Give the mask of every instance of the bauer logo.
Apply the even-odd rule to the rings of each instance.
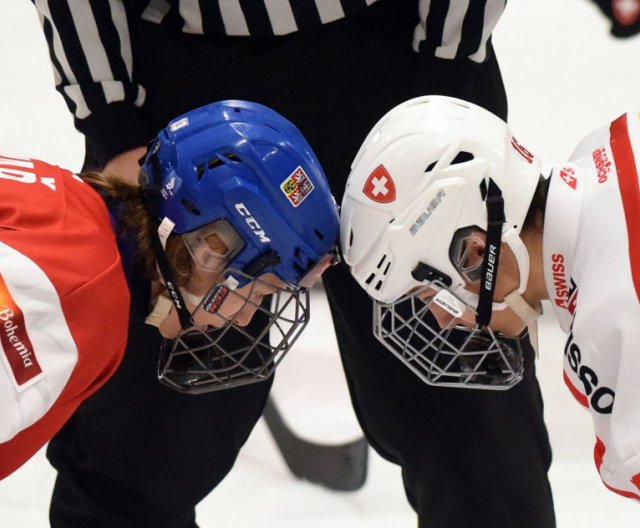
[[[310,179],[303,169],[299,165],[294,171],[280,186],[282,191],[294,207],[298,207],[314,189],[314,186]]]
[[[27,332],[23,313],[12,297],[2,275],[0,275],[0,343],[2,347],[4,361],[13,375],[14,380],[17,390],[23,390],[42,375],[42,370],[38,362],[34,349]]]
[[[363,189],[363,193],[372,200],[379,203],[389,203],[395,200],[396,194],[395,184],[387,169],[381,164],[373,170],[366,181]]]
[[[429,202],[425,210],[418,216],[413,224],[409,227],[409,232],[412,237],[415,236],[426,223],[442,201],[446,196],[445,190],[441,189],[436,193],[433,199]]]

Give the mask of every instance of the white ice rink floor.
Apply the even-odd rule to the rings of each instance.
[[[510,121],[521,142],[548,162],[562,161],[585,134],[629,109],[640,110],[640,37],[622,42],[609,37],[607,23],[587,0],[513,0],[493,36],[509,95]],[[336,527],[396,528],[416,526],[415,516],[404,499],[399,470],[370,452],[369,476],[363,489],[353,493],[335,493],[294,479],[286,469],[263,422],[259,422],[229,477],[198,507],[198,521],[203,528],[218,526]],[[60,97],[53,89],[53,79],[33,6],[26,0],[0,0],[0,153],[36,157],[77,171],[80,167],[83,146]],[[541,356],[537,366],[546,406],[546,420],[555,457],[550,474],[559,528],[627,528],[640,526],[640,505],[608,492],[601,483],[592,462],[593,434],[588,416],[572,398],[562,382],[561,365],[564,339],[548,309],[541,322]],[[325,301],[319,293],[313,307],[314,317],[304,339],[280,366],[274,392],[288,420],[299,433],[318,441],[345,441],[360,435],[350,407],[334,339],[326,337],[330,321]],[[47,510],[54,474],[41,452],[15,474],[0,483],[0,528],[46,528]]]

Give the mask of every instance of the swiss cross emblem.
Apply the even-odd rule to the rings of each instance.
[[[575,176],[575,172],[571,167],[567,167],[560,169],[559,174],[562,180],[570,187],[575,190],[577,186],[577,179]]]
[[[395,184],[388,171],[383,165],[380,165],[373,170],[366,181],[363,189],[363,193],[372,200],[379,203],[389,203],[395,200],[396,196]]]

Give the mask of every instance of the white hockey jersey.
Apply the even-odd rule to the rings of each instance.
[[[564,350],[564,379],[574,396],[591,414],[596,436],[594,459],[602,480],[610,490],[640,501],[640,190],[638,179],[640,160],[640,113],[625,114],[581,142],[568,163],[553,168],[546,208],[543,247],[545,281],[555,313],[568,337]]]
[[[108,379],[122,359],[127,338],[129,295],[110,219],[103,201],[93,189],[69,172],[36,160],[0,157],[0,479],[11,473],[26,461],[52,437],[82,402]]]

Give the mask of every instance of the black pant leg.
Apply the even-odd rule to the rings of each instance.
[[[111,379],[102,388],[83,403],[64,427],[49,443],[47,456],[58,473],[50,510],[51,528],[195,528],[195,507],[229,472],[262,411],[272,380],[229,390],[194,396],[179,393],[159,383],[157,379],[157,364],[161,338],[156,329],[143,323],[148,303],[148,284],[135,282],[132,292],[132,317],[127,348],[122,364]]]
[[[526,378],[511,391],[499,392],[429,387],[420,380],[394,356],[372,337],[372,301],[351,284],[348,269],[332,269],[325,277],[325,286],[328,294],[347,378],[356,413],[371,444],[383,457],[401,466],[407,497],[419,516],[419,526],[427,528],[538,528],[555,526],[552,498],[547,477],[551,454],[542,415],[542,402],[535,376],[531,348],[526,349]]]

